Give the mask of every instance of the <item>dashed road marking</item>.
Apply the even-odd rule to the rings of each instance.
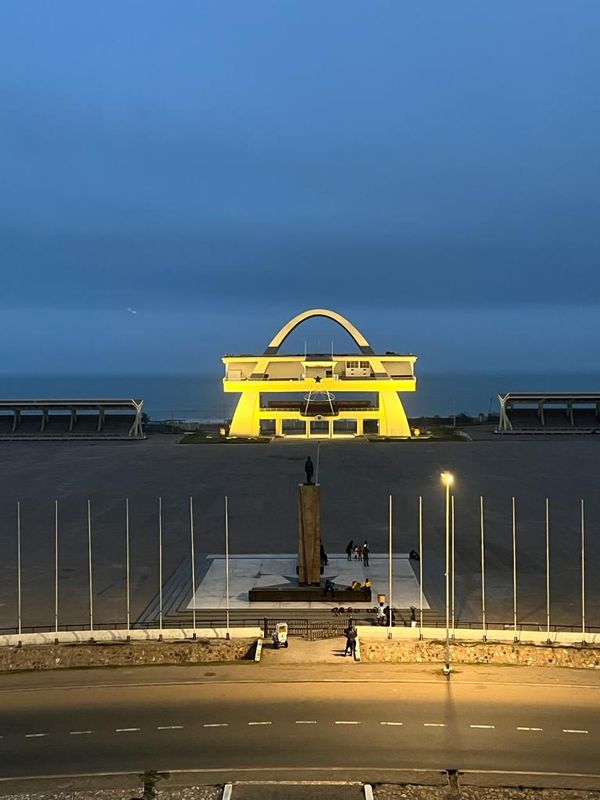
[[[25,734],[25,738],[38,738],[45,737],[49,734],[45,733],[31,733],[29,734]]]
[[[581,734],[588,734],[589,732],[588,730],[578,729],[563,729],[562,733]]]
[[[93,733],[93,731],[89,730],[78,730],[76,731],[71,731],[70,730],[69,735],[88,735]]]
[[[203,727],[207,728],[211,728],[228,727],[229,723],[208,723],[203,725]]]
[[[495,725],[483,724],[472,724],[471,723],[470,728],[481,729],[495,729]]]
[[[446,726],[445,723],[423,723],[424,727],[444,727]]]
[[[315,720],[296,720],[295,723],[298,724],[317,724],[317,721]]]
[[[248,722],[248,725],[251,726],[267,725],[271,725],[273,723],[270,721],[255,721],[251,722]]]
[[[184,726],[180,725],[170,725],[168,726],[157,726],[157,730],[176,730],[183,729]]]
[[[136,732],[142,730],[138,727],[132,727],[130,728],[123,728],[115,729],[116,732]]]
[[[358,725],[361,723],[358,721],[353,721],[343,720],[341,721],[335,721],[336,726],[337,725]]]
[[[382,725],[389,726],[401,726],[404,724],[401,722],[387,721],[383,721],[379,723]]]
[[[526,731],[539,732],[543,731],[543,728],[539,727],[523,727],[519,726],[518,725],[517,730],[522,731]]]

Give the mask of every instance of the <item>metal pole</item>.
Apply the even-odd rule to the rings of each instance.
[[[229,581],[229,531],[228,508],[228,497],[225,495],[225,561],[226,583],[226,638],[230,639],[230,614]]]
[[[189,501],[190,521],[190,537],[191,559],[191,573],[192,595],[192,612],[193,634],[193,638],[196,639],[196,594],[195,571],[195,558],[194,535],[193,499],[190,495]]]
[[[450,637],[450,594],[449,579],[450,565],[449,563],[450,555],[450,487],[449,482],[446,482],[445,509],[445,544],[446,548],[445,571],[445,592],[446,630],[444,675],[449,675],[451,671],[450,662],[450,645],[449,641]]]
[[[480,496],[480,522],[481,544],[481,585],[482,607],[482,622],[483,640],[486,641],[486,607],[485,584],[485,558],[484,535],[484,500],[483,496]]]
[[[130,621],[130,526],[129,503],[128,497],[126,500],[126,619],[127,637],[129,641],[131,628]]]
[[[319,474],[320,452],[320,441],[317,441],[317,452],[316,459],[315,480],[315,484],[319,484]]]
[[[423,500],[422,496],[419,496],[419,583],[420,605],[420,639],[423,639]]]
[[[451,618],[452,638],[455,638],[455,500],[454,495],[451,495],[451,504],[450,508],[451,516],[451,556],[450,560],[451,572]]]
[[[546,612],[547,634],[547,643],[550,643],[550,556],[549,537],[550,533],[549,528],[549,499],[546,497],[545,510],[546,534]]]
[[[20,503],[18,500],[17,505],[17,596],[17,616],[18,626],[19,646],[21,645],[22,625],[22,596],[21,573],[21,522]]]
[[[388,638],[392,639],[392,582],[393,574],[392,567],[393,545],[393,518],[392,514],[393,510],[392,496],[390,493],[388,507],[389,525],[389,569],[388,594],[389,592],[388,605],[389,610],[388,619]]]
[[[512,542],[513,564],[513,615],[514,637],[514,642],[518,641],[517,614],[517,565],[516,542],[516,505],[515,498],[513,495],[512,500]]]
[[[58,543],[58,501],[55,499],[54,508],[54,572],[55,576],[54,607],[54,619],[55,643],[58,643],[58,620],[59,598],[59,566]]]
[[[89,604],[90,626],[90,632],[93,632],[93,584],[92,561],[92,541],[91,518],[91,504],[88,498],[87,505],[88,537],[88,564],[89,586]]]
[[[159,508],[158,531],[159,563],[159,639],[162,639],[163,621],[163,610],[162,571],[162,511],[162,497],[159,497]]]
[[[584,500],[581,498],[581,604],[582,626],[582,642],[585,643],[586,628],[585,619],[585,517]]]

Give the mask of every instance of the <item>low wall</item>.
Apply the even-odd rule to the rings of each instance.
[[[450,660],[452,664],[466,664],[481,663],[538,666],[553,666],[600,669],[600,648],[568,645],[559,645],[489,642],[472,642],[456,641],[450,644]],[[443,663],[445,659],[445,641],[411,639],[363,638],[359,629],[361,662],[377,663]]]
[[[585,642],[582,632],[550,631],[549,636],[547,631],[534,631],[525,630],[516,632],[516,638],[519,643],[548,644],[577,645],[583,644],[600,646],[600,633],[585,632]],[[515,630],[511,629],[494,629],[470,628],[456,628],[452,633],[453,641],[515,643]],[[418,641],[421,637],[421,630],[417,627],[391,627],[391,638],[395,640],[410,641]],[[388,639],[389,628],[384,626],[359,626],[359,635],[364,639],[377,640]],[[445,638],[445,629],[437,627],[424,627],[422,631],[422,639],[439,641]]]
[[[36,633],[14,634],[0,636],[0,648],[6,646],[23,646],[49,644],[57,644],[114,643],[131,641],[135,642],[150,641],[183,641],[193,639],[227,639],[227,628],[161,628],[150,629],[110,630],[95,630],[65,631]],[[229,627],[229,639],[256,639],[263,635],[262,629],[258,627],[249,627],[243,628]]]
[[[18,647],[7,646],[0,649],[0,671],[39,670],[85,667],[147,665],[197,664],[211,662],[225,662],[253,658],[257,639],[223,639],[213,638],[182,641],[117,642],[100,644],[47,644]]]

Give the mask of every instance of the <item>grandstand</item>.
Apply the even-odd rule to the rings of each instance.
[[[600,433],[600,393],[555,393],[507,393],[498,395],[500,403],[500,418],[497,432],[503,434],[587,434]]]
[[[42,440],[53,439],[57,440],[136,439],[144,438],[142,427],[142,400],[128,399],[29,399],[27,400],[0,400],[0,440]]]

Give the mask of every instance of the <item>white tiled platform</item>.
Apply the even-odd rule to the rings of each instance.
[[[297,558],[295,554],[254,554],[230,556],[229,561],[230,587],[230,609],[289,608],[329,609],[339,604],[334,601],[305,603],[284,602],[276,603],[250,603],[248,599],[249,590],[253,587],[295,584]],[[368,568],[358,561],[348,561],[346,554],[330,554],[322,577],[331,579],[336,585],[350,586],[353,580],[364,581],[368,576],[372,584],[372,603],[352,603],[355,608],[369,608],[375,606],[378,593],[388,594],[388,575],[389,561],[387,555],[371,555]],[[197,588],[194,600],[189,602],[188,609],[217,609],[226,607],[225,580],[225,556],[220,555],[207,555],[210,566]],[[393,589],[393,606],[402,608],[419,607],[419,586],[407,554],[394,554],[392,559]],[[423,597],[423,608],[428,610],[429,606],[425,597]]]

